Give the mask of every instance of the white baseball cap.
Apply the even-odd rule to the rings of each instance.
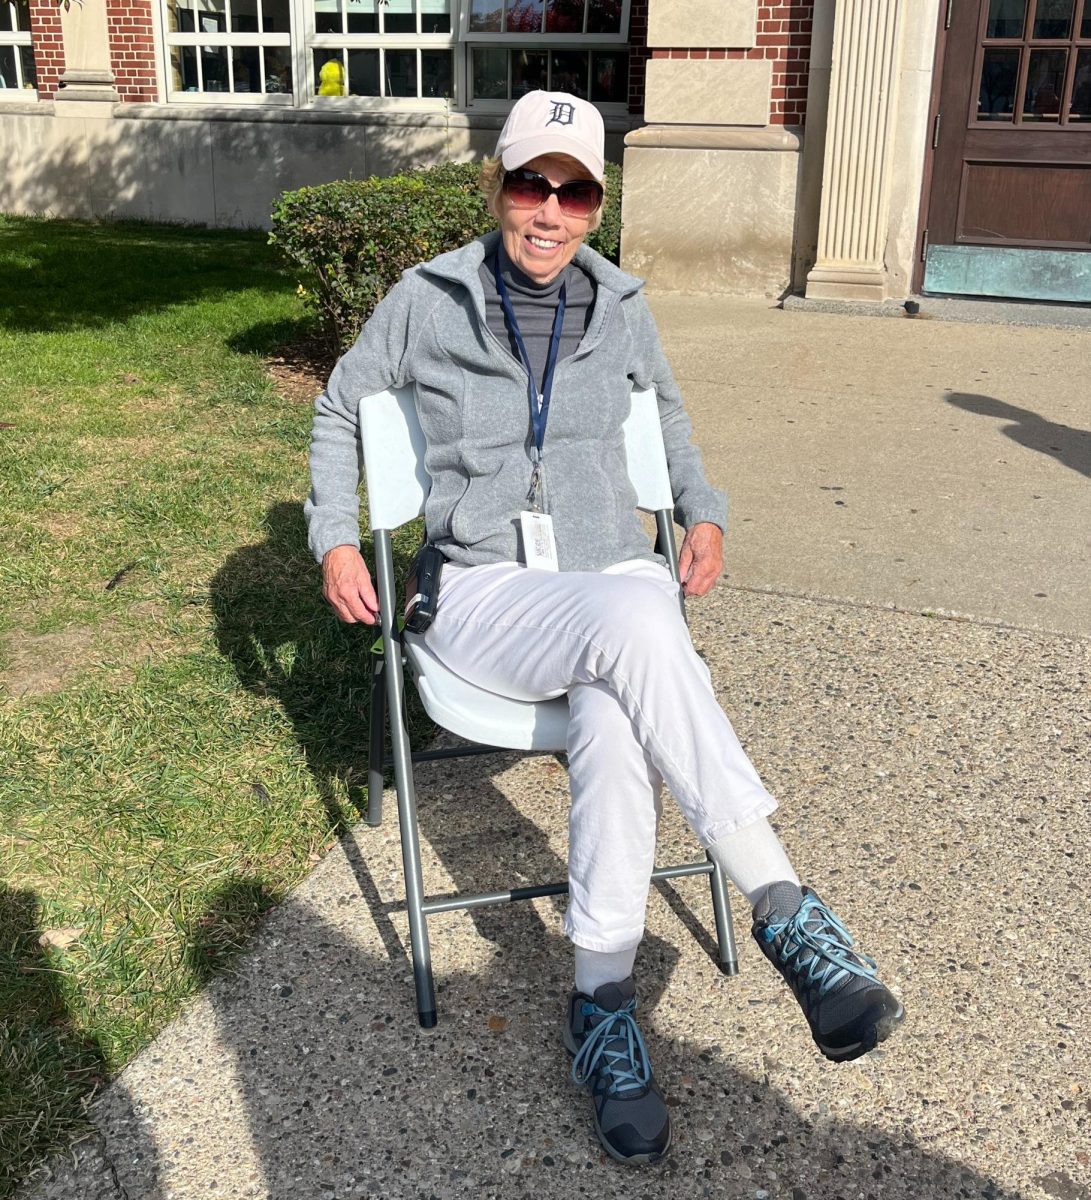
[[[583,164],[597,181],[602,181],[604,174],[604,126],[601,114],[591,103],[568,93],[536,90],[527,93],[518,100],[510,111],[496,144],[496,153],[506,170],[512,170],[541,155],[559,153],[569,155]]]

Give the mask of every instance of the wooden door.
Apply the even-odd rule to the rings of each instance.
[[[933,110],[931,179],[922,249],[924,290],[1091,302],[1091,0],[949,0],[945,7],[939,87]]]

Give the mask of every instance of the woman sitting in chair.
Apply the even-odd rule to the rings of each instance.
[[[597,109],[572,95],[535,91],[515,103],[480,181],[500,230],[407,272],[377,308],[317,402],[311,451],[313,490],[307,508],[311,546],[324,571],[324,594],[343,622],[376,622],[378,599],[358,545],[358,407],[361,397],[414,383],[432,484],[425,511],[427,538],[447,559],[428,646],[453,672],[489,691],[532,700],[568,694],[571,805],[567,934],[575,946],[575,988],[569,999],[564,1039],[578,1080],[591,1088],[596,1130],[605,1149],[622,1163],[654,1163],[669,1149],[670,1119],[635,1021],[634,965],[654,861],[657,798],[665,780],[700,841],[753,907],[753,936],[797,997],[820,1049],[830,1060],[851,1060],[876,1046],[901,1019],[902,1009],[828,907],[799,881],[767,817],[775,808],[714,695],[708,672],[691,645],[672,576],[649,547],[627,473],[622,430],[633,387],[656,389],[676,515],[686,531],[678,563],[686,597],[707,594],[720,574],[726,499],[706,481],[683,404],[638,281],[581,244],[601,218],[605,131]]]

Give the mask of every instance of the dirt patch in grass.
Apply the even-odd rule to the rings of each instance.
[[[311,404],[324,387],[335,361],[328,344],[323,339],[315,338],[297,344],[281,348],[277,353],[265,359],[265,367],[272,378],[278,394],[293,402]]]
[[[0,689],[14,697],[33,697],[60,692],[76,677],[86,671],[103,665],[103,659],[124,658],[123,673],[130,678],[138,665],[170,644],[170,639],[153,631],[124,628],[114,623],[103,625],[79,625],[55,632],[35,635],[20,629],[13,630],[1,638],[7,664],[0,672]],[[161,606],[152,600],[131,605],[128,615],[152,621],[161,614]]]

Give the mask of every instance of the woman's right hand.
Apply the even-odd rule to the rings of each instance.
[[[351,545],[333,547],[324,556],[322,562],[324,596],[342,622],[374,625],[378,620],[379,602],[366,564],[358,548]]]

